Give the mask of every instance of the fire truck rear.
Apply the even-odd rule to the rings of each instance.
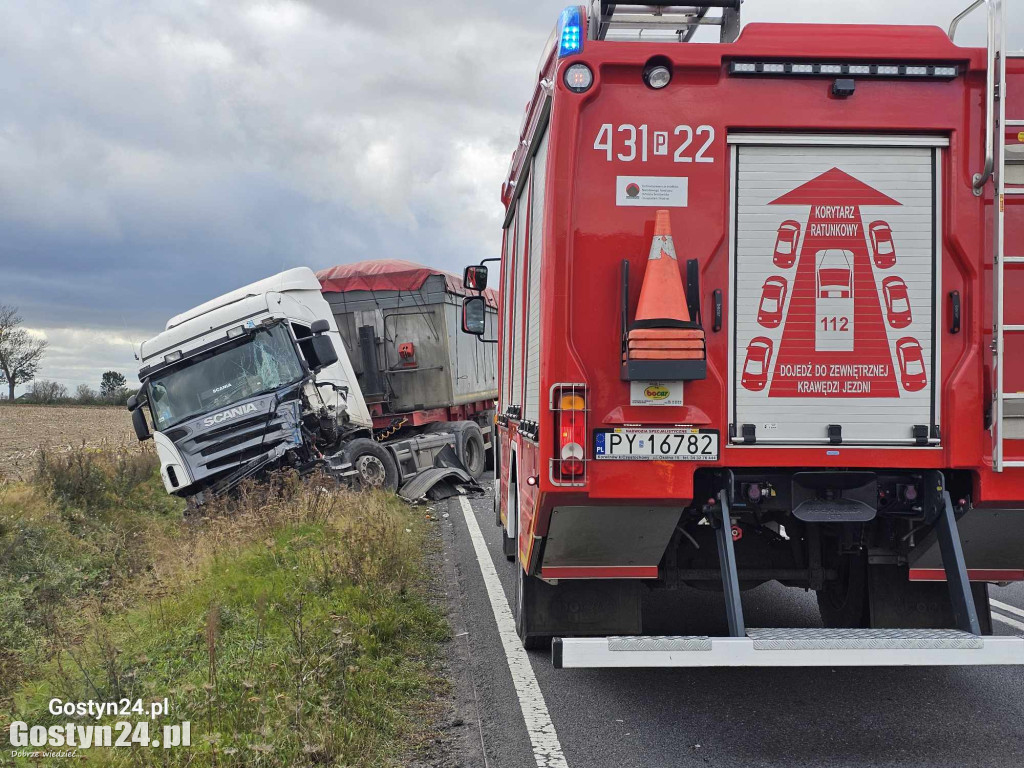
[[[749,24],[740,35],[739,0],[720,0],[684,7],[658,2],[635,6],[596,0],[564,10],[545,51],[502,195],[506,210],[501,261],[499,447],[495,511],[518,575],[516,626],[527,648],[551,641],[556,667],[617,666],[1011,664],[1024,662],[1024,638],[991,635],[987,584],[1024,580],[1024,303],[1008,301],[1024,285],[1024,144],[1024,64],[1004,53],[1004,9],[998,0],[972,4],[990,15],[988,49],[960,47],[936,27]],[[682,587],[721,592],[724,636],[655,636],[643,614]],[[769,581],[817,592],[821,627],[756,629],[745,625],[742,592]],[[466,299],[462,330],[482,334],[483,298]],[[705,24],[721,25],[721,44],[684,44]],[[468,267],[466,284],[484,289],[486,268]]]

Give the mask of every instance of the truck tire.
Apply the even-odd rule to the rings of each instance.
[[[456,453],[469,474],[475,479],[479,479],[485,471],[486,465],[486,459],[483,434],[480,428],[475,422],[467,421],[460,421],[451,423],[451,428],[455,435],[456,441]]]
[[[549,646],[552,636],[538,634],[531,625],[531,618],[535,612],[533,608],[536,589],[546,586],[532,575],[526,574],[517,556],[516,560],[517,582],[515,619],[516,623],[516,630],[525,650],[538,650]]]
[[[341,455],[343,461],[348,462],[357,470],[356,481],[361,487],[377,489],[392,492],[397,491],[400,479],[397,465],[391,453],[376,441],[365,438],[357,438],[348,443],[343,449]]]
[[[867,575],[867,558],[865,553],[841,556],[838,562],[839,580],[826,582],[823,588],[817,591],[816,595],[823,626],[827,628],[861,628],[868,627],[870,623]]]

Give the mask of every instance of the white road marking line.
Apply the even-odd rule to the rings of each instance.
[[[1024,623],[1002,615],[993,611],[991,614],[992,619],[1021,630],[1024,630]]]
[[[1001,610],[1024,617],[1024,610],[991,598],[989,601],[992,606],[999,608]]]
[[[496,621],[500,637],[531,743],[537,768],[568,768],[542,693],[540,689],[528,657],[516,632],[514,620],[497,573],[477,521],[468,500],[464,497],[458,498],[470,535]]]

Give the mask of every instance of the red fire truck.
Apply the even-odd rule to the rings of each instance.
[[[1024,580],[1024,303],[1003,300],[1024,288],[1024,116],[1024,63],[1005,52],[1002,1],[974,2],[989,15],[988,48],[964,48],[939,27],[751,24],[740,33],[739,0],[716,0],[683,7],[656,1],[638,5],[596,1],[564,10],[545,50],[506,182],[500,294],[497,520],[505,530],[506,554],[518,565],[517,627],[525,646],[551,642],[556,666],[1017,664],[1024,662],[1024,637],[992,636],[987,584]],[[644,631],[643,608],[681,586],[720,591],[728,633],[721,637],[654,636]],[[816,592],[823,627],[754,629],[745,626],[741,592],[769,581]],[[481,334],[482,298],[466,299],[462,330]],[[684,44],[705,24],[721,25],[721,44]],[[467,285],[486,287],[486,268],[467,268]]]

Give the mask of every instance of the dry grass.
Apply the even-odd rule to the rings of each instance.
[[[349,492],[325,478],[304,481],[284,474],[268,485],[248,485],[236,498],[215,502],[189,518],[153,507],[154,476],[134,485],[143,472],[131,454],[82,451],[43,455],[32,486],[7,484],[0,494],[0,516],[7,510],[8,532],[0,531],[0,554],[30,521],[54,541],[48,558],[24,563],[21,571],[0,559],[0,579],[33,590],[17,603],[33,607],[38,584],[89,570],[95,577],[56,589],[61,598],[40,615],[29,612],[30,643],[24,640],[0,690],[0,711],[34,724],[65,722],[46,715],[46,702],[54,695],[68,701],[170,698],[171,713],[153,726],[190,720],[194,741],[191,749],[92,749],[83,757],[94,765],[397,766],[426,729],[418,718],[431,716],[433,697],[443,685],[432,663],[437,644],[447,637],[447,624],[423,589],[424,518],[392,496]],[[96,541],[110,557],[98,563]]]

